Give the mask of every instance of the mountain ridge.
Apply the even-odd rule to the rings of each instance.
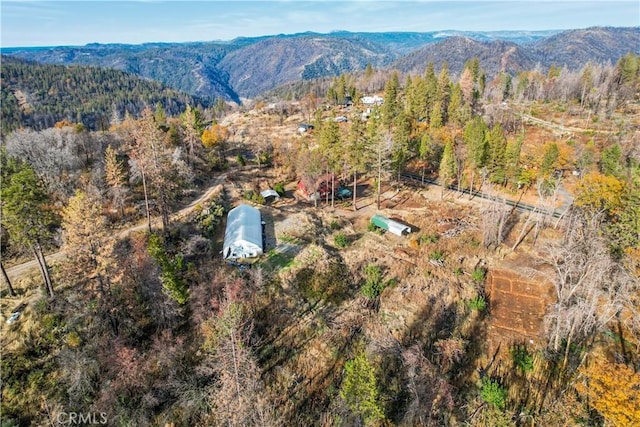
[[[94,65],[117,69],[161,82],[172,88],[203,98],[221,98],[239,103],[241,98],[255,97],[282,84],[361,70],[368,64],[378,68],[397,68],[400,72],[421,73],[429,62],[439,65],[446,61],[452,74],[459,73],[467,59],[477,56],[489,76],[502,71],[513,73],[538,65],[578,68],[588,62],[614,62],[628,52],[640,53],[640,27],[591,27],[586,29],[569,30],[472,32],[452,30],[421,33],[415,32],[384,32],[376,33],[337,31],[330,33],[309,32],[255,37],[241,37],[228,41],[176,43],[149,43],[142,45],[92,44],[81,47],[26,48],[7,48],[3,53],[43,63]]]

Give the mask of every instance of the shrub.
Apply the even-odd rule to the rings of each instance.
[[[241,166],[245,166],[246,164],[246,160],[242,154],[238,154],[236,158],[237,163]]]
[[[244,192],[244,198],[253,202],[257,204],[261,204],[261,205],[265,204],[265,200],[263,196],[251,190]]]
[[[409,247],[413,249],[418,249],[420,245],[420,243],[418,239],[414,237],[409,240]]]
[[[283,182],[278,182],[273,185],[273,190],[277,192],[280,196],[283,196],[285,193],[285,186]]]
[[[224,170],[227,166],[227,162],[225,157],[220,155],[214,150],[207,154],[207,161],[210,167],[214,170]]]
[[[224,206],[220,201],[216,200],[209,203],[206,210],[202,207],[196,219],[198,221],[201,228],[205,234],[212,236],[215,231],[217,225],[220,223],[221,219],[224,215]]]
[[[180,305],[184,305],[188,300],[188,289],[186,281],[183,276],[185,268],[182,254],[178,254],[174,256],[169,255],[166,251],[164,246],[164,242],[162,238],[155,234],[150,234],[147,249],[152,258],[159,264],[161,269],[160,280],[164,290],[170,298]]]
[[[472,271],[471,275],[472,279],[476,282],[481,283],[484,281],[486,275],[486,271],[481,268],[477,268]]]
[[[367,226],[367,230],[371,232],[374,232],[378,230],[378,228],[374,223],[370,222],[369,222]]]
[[[348,293],[350,276],[346,265],[340,262],[333,261],[323,271],[317,271],[312,267],[305,267],[301,269],[295,274],[299,289],[306,299],[313,301],[317,301],[321,300],[337,304],[344,300]]]
[[[350,245],[348,244],[350,243],[347,237],[344,233],[337,233],[334,238],[334,243],[336,247],[341,248],[345,248]]]
[[[429,259],[436,261],[443,262],[445,258],[444,251],[438,249],[433,251],[429,254]]]
[[[525,346],[521,345],[517,345],[510,350],[510,352],[514,366],[518,369],[525,373],[529,372],[533,370],[533,358],[531,354],[530,355]]]
[[[330,224],[330,229],[335,230],[337,230],[341,228],[341,226],[339,222],[335,220],[333,220]]]
[[[385,419],[383,407],[380,401],[378,384],[375,373],[375,369],[369,361],[364,353],[360,353],[355,358],[350,360],[345,363],[345,374],[339,394],[351,411],[359,416],[364,421],[365,425],[380,425]]]
[[[439,236],[436,234],[430,234],[428,235],[424,235],[420,236],[420,244],[425,244],[427,243],[432,244],[436,243],[439,239]]]
[[[507,393],[506,389],[500,385],[497,381],[492,380],[488,378],[484,378],[482,381],[481,391],[480,394],[482,399],[487,403],[499,409],[503,409],[506,403]]]
[[[265,165],[267,166],[271,164],[272,160],[270,153],[263,151],[262,151],[258,154],[257,158],[259,165]]]
[[[81,345],[81,339],[78,333],[74,331],[73,331],[68,334],[67,335],[66,340],[67,344],[71,347],[76,348]]]
[[[468,301],[467,305],[468,305],[470,309],[482,312],[486,309],[486,302],[485,298],[479,295]]]
[[[365,285],[361,289],[362,294],[366,297],[370,299],[375,299],[381,294],[385,287],[382,281],[382,270],[378,265],[370,264],[365,267],[364,271],[366,278]]]

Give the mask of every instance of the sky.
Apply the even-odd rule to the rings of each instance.
[[[138,44],[148,42],[178,42],[228,40],[243,36],[249,37],[310,31],[325,33],[338,30],[373,32],[398,31],[427,32],[451,29],[472,31],[573,29],[600,26],[632,27],[640,25],[640,0],[599,0],[593,1],[561,0],[486,0],[464,1],[403,0],[389,1],[367,0],[319,1],[294,0],[282,1],[162,1],[148,0],[126,1],[112,0],[58,1],[12,1],[0,0],[1,27],[0,47],[83,45],[89,43],[117,43]]]

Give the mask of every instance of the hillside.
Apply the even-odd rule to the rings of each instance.
[[[561,32],[551,31],[531,32],[527,31],[484,32],[447,31],[424,33],[403,32],[355,33],[340,31],[327,34],[305,33],[247,38],[238,38],[228,42],[169,44],[154,43],[141,45],[89,45],[82,47],[60,47],[36,49],[4,48],[4,53],[38,62],[94,65],[119,69],[162,82],[168,86],[200,97],[221,98],[238,102],[240,97],[251,97],[290,81],[336,75],[348,71],[361,70],[369,63],[377,67],[395,67],[403,71],[422,72],[430,60],[438,65],[447,60],[452,73],[458,73],[467,59],[478,56],[489,77],[503,69],[511,73],[530,68],[539,62],[543,67],[567,65],[570,69],[579,68],[587,62],[615,62],[627,52],[640,53],[640,32],[635,28],[594,28]]]
[[[127,73],[111,69],[85,66],[68,66],[33,63],[3,56],[1,68],[2,90],[2,134],[21,127],[28,127],[38,130],[53,126],[57,122],[65,119],[71,122],[82,123],[87,129],[98,130],[107,128],[112,117],[124,117],[125,111],[137,116],[146,105],[154,106],[158,103],[162,104],[169,116],[184,111],[186,104],[208,106],[207,102],[190,95],[173,90],[158,82],[144,79]]]
[[[423,73],[427,63],[433,63],[438,70],[446,61],[451,72],[457,74],[463,69],[466,61],[474,57],[478,57],[480,63],[487,75],[492,76],[500,72],[516,73],[525,69],[530,69],[535,66],[536,61],[525,47],[510,42],[500,41],[483,42],[468,38],[455,36],[428,46],[403,57],[394,63],[393,67],[403,72],[418,74]]]
[[[574,69],[584,65],[586,60],[596,63],[605,63],[609,61],[613,63],[629,52],[640,53],[640,31],[638,27],[630,28],[595,27],[591,28],[567,31],[539,41],[532,46],[535,57],[544,67],[554,64],[561,67],[566,65],[569,69]]]
[[[57,47],[37,49],[4,49],[3,53],[13,56],[42,63],[69,65],[90,65],[119,70],[164,83],[165,85],[201,98],[209,98],[222,97],[228,100],[238,101],[238,96],[228,84],[226,76],[216,68],[217,63],[230,51],[236,48],[235,45],[215,43],[178,43],[172,44],[150,43],[139,45],[107,44],[92,44],[81,47]]]
[[[455,36],[421,48],[399,59],[391,66],[403,72],[419,73],[423,72],[426,64],[432,62],[438,67],[446,61],[452,73],[459,73],[468,59],[477,57],[488,76],[493,76],[500,72],[514,73],[533,68],[539,64],[545,69],[553,65],[560,67],[565,66],[572,70],[580,68],[588,62],[597,63],[615,62],[629,52],[640,53],[640,31],[636,28],[605,28],[598,27],[589,29],[566,31],[530,44],[518,44],[501,40],[478,40],[467,37]]]
[[[252,97],[287,82],[335,75],[364,69],[368,63],[380,68],[388,64],[396,57],[391,52],[381,46],[364,40],[314,37],[301,37],[297,38],[273,38],[261,41],[230,53],[220,62],[220,69],[229,74],[229,82],[241,96]]]

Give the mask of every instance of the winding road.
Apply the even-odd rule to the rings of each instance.
[[[190,204],[171,215],[171,220],[175,221],[180,219],[192,212],[198,204],[208,200],[214,194],[218,191],[218,187],[226,180],[226,173],[215,178],[213,182],[201,196],[191,202]],[[37,268],[37,261],[32,260],[6,269],[7,275],[12,282],[31,272]],[[146,221],[142,223],[119,231],[116,238],[120,239],[124,238],[134,232],[145,229],[147,225]],[[46,257],[48,263],[61,261],[65,259],[67,254],[62,251],[47,254]],[[153,218],[152,223],[154,226],[160,222],[160,218]]]

